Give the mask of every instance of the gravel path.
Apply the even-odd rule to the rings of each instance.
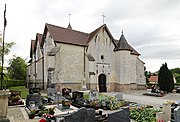
[[[156,107],[162,106],[162,104],[168,101],[174,101],[172,102],[180,101],[180,94],[176,94],[172,93],[166,94],[166,95],[162,97],[148,96],[143,95],[143,93],[145,93],[148,91],[145,90],[141,91],[135,91],[125,92],[121,92],[105,93],[106,94],[112,96],[116,96],[114,95],[119,93],[123,94],[123,98],[128,101],[133,102],[135,102],[146,105],[154,105],[152,106]]]

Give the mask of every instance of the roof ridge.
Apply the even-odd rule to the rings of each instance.
[[[64,30],[74,31],[79,33],[88,34],[89,36],[89,33],[84,32],[72,29],[70,29],[56,25],[51,24],[47,23],[45,24],[59,28],[66,29]]]

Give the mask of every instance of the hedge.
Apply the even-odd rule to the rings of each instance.
[[[2,83],[3,88],[7,88],[11,86],[25,86],[26,82],[25,80],[18,80],[11,79],[7,80],[4,80]],[[1,79],[0,81],[0,86],[1,86]],[[0,87],[0,88],[1,88],[1,87]]]

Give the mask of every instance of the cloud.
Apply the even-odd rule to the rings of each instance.
[[[8,20],[6,31],[6,41],[12,41],[16,43],[16,46],[13,47],[11,51],[11,55],[16,54],[17,56],[21,56],[25,58],[29,58],[30,45],[31,39],[35,39],[36,33],[43,33],[45,23],[49,23],[64,27],[67,27],[69,20],[69,14],[71,14],[70,19],[71,24],[73,29],[85,32],[90,32],[94,30],[102,24],[102,14],[105,13],[105,22],[112,34],[116,39],[120,39],[121,32],[123,29],[124,34],[130,45],[134,47],[141,55],[141,59],[145,62],[145,66],[147,66],[147,70],[151,70],[155,71],[160,67],[162,63],[167,62],[169,63],[169,67],[172,68],[180,65],[178,62],[180,58],[180,34],[179,36],[180,28],[180,0],[174,0],[173,1],[167,0],[125,0],[98,0],[94,1],[88,0],[46,0],[31,0],[27,1],[21,0],[12,1],[3,0],[0,4],[0,17],[3,17],[4,5],[5,1],[7,4],[7,22]],[[1,18],[0,28],[3,28],[3,23]]]

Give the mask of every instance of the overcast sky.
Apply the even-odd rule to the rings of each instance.
[[[6,12],[7,23],[5,39],[6,42],[15,42],[16,44],[11,50],[11,54],[5,57],[6,61],[14,55],[29,59],[30,49],[30,45],[31,39],[35,39],[36,33],[43,33],[44,28],[46,23],[54,24],[63,27],[67,27],[69,20],[69,14],[71,14],[70,19],[71,26],[75,30],[81,31],[89,33],[97,28],[102,25],[103,21],[102,13],[105,13],[105,22],[115,39],[120,39],[122,29],[129,44],[137,50],[141,54],[140,58],[145,64],[147,70],[153,72],[158,71],[160,67],[163,63],[167,62],[169,69],[173,68],[180,67],[180,0],[1,0],[0,5],[0,30],[2,34],[3,28],[3,20],[4,4],[7,3],[7,14]]]

